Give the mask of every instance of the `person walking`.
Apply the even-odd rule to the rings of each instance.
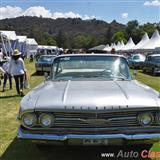
[[[0,48],[0,61],[4,60],[3,59],[3,55],[4,57],[2,50],[2,48]]]
[[[5,72],[1,66],[0,67],[0,87],[1,85],[1,79],[2,77]]]
[[[3,65],[2,67],[5,72],[4,75],[3,87],[1,88],[3,88],[2,91],[3,92],[5,92],[7,80],[9,79],[10,89],[11,91],[12,87],[12,78],[11,74],[8,73],[9,65],[10,58],[8,57],[6,57],[6,61]]]
[[[8,73],[13,75],[13,78],[14,76],[16,86],[17,94],[22,96],[24,95],[23,90],[23,85],[24,79],[26,76],[26,70],[24,62],[22,58],[21,57],[21,51],[20,53],[17,49],[15,50],[14,51],[12,57],[10,61],[9,66]]]

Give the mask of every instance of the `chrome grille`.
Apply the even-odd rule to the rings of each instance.
[[[141,112],[146,112],[146,110],[141,110],[143,111],[130,111],[112,112],[72,112],[74,111],[66,112],[54,112],[53,114],[55,118],[54,121],[54,126],[53,124],[52,128],[94,128],[103,128],[130,127],[134,127],[139,126],[138,122],[137,121],[137,114],[139,114]],[[39,111],[38,115],[42,114]],[[154,112],[152,111],[154,110],[150,111],[148,112]],[[38,127],[40,127],[39,125]]]

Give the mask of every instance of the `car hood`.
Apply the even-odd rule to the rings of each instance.
[[[52,109],[56,110],[63,109],[92,109],[90,110],[109,108],[113,108],[144,107],[159,107],[159,102],[158,93],[149,87],[138,82],[134,80],[130,81],[64,81],[58,82],[48,81],[43,83],[26,96],[22,101],[23,107],[26,102],[32,104],[32,107],[36,110],[41,110]]]

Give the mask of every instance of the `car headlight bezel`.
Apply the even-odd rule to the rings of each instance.
[[[152,113],[144,112],[146,113],[142,113],[138,115],[138,123],[142,126],[151,126],[152,125],[154,121],[154,117]],[[150,118],[150,120],[146,125],[144,122],[144,116],[149,116],[146,118]],[[146,119],[145,118],[145,120],[146,120]]]
[[[26,114],[22,115],[22,125],[28,128],[34,127],[37,123],[37,118],[35,114],[33,113],[24,113]],[[33,121],[31,125],[30,123],[30,125],[25,122],[25,119],[28,115],[28,117],[31,116],[33,120],[31,121]]]
[[[53,126],[54,122],[54,116],[52,114],[48,113],[42,113],[39,117],[39,122],[41,126],[41,127],[46,128],[51,128],[49,127]],[[50,117],[50,124],[48,125],[44,125],[43,121],[42,123],[44,117],[46,116]]]

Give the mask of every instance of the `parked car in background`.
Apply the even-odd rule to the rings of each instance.
[[[153,55],[149,55],[146,59],[144,63],[143,70],[144,74],[146,72],[149,72],[153,74],[154,75],[160,74],[160,54],[151,54]]]
[[[134,54],[128,58],[128,62],[130,67],[136,69],[141,69],[145,60],[145,56],[141,54]]]
[[[44,143],[49,141],[52,143],[56,144],[87,145],[114,145],[132,143],[153,143],[160,140],[160,98],[158,92],[145,85],[138,82],[131,77],[127,61],[125,57],[119,55],[107,54],[75,54],[73,55],[65,55],[57,56],[54,61],[50,76],[42,83],[27,94],[22,100],[20,105],[20,109],[18,117],[20,124],[18,132],[18,138],[32,140]]]
[[[44,55],[40,56],[40,57],[36,63],[35,62],[36,73],[39,73],[37,74],[44,72],[50,72],[51,70],[51,68],[54,58],[57,56],[53,55]]]

